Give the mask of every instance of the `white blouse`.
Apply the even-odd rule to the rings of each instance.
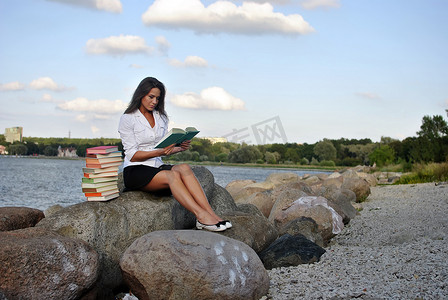
[[[157,157],[143,161],[131,162],[132,158],[137,151],[150,151],[155,149],[155,146],[168,131],[168,120],[157,111],[153,112],[155,123],[154,127],[151,127],[148,121],[138,109],[130,114],[123,114],[120,119],[118,131],[119,131],[123,146],[125,155],[123,167],[126,167],[132,165],[145,165],[153,167],[158,167],[163,164],[162,157]]]

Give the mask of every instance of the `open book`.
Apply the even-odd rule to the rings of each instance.
[[[170,145],[175,144],[180,144],[185,141],[190,140],[200,132],[195,128],[193,127],[188,127],[184,130],[180,128],[172,128],[161,140],[155,147],[156,148],[164,148]]]

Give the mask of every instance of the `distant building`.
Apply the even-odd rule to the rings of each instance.
[[[7,154],[6,147],[2,145],[0,145],[0,154],[3,155]]]
[[[7,128],[6,127],[4,137],[5,135],[5,141],[11,143],[15,142],[16,141],[22,142],[23,134],[23,127],[13,127],[11,128]]]
[[[225,138],[223,137],[205,137],[202,139],[206,139],[208,140],[213,144],[220,142],[223,143],[225,143],[229,141]]]
[[[58,149],[58,157],[78,157],[77,153],[76,152],[76,148],[71,147],[67,148],[61,148],[61,146],[59,146]]]

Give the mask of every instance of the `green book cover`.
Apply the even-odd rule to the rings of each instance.
[[[183,142],[183,141],[190,140],[200,132],[195,128],[193,127],[188,127],[184,130],[180,128],[172,128],[162,139],[155,147],[156,148],[164,148],[173,144],[179,144]]]

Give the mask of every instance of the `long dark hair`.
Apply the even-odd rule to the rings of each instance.
[[[124,113],[126,114],[131,113],[140,108],[142,98],[146,96],[150,91],[151,89],[156,88],[160,89],[160,94],[159,101],[155,109],[157,111],[162,115],[167,118],[167,114],[165,110],[165,98],[166,92],[164,84],[155,78],[153,77],[147,77],[140,82],[134,93],[131,101]]]

